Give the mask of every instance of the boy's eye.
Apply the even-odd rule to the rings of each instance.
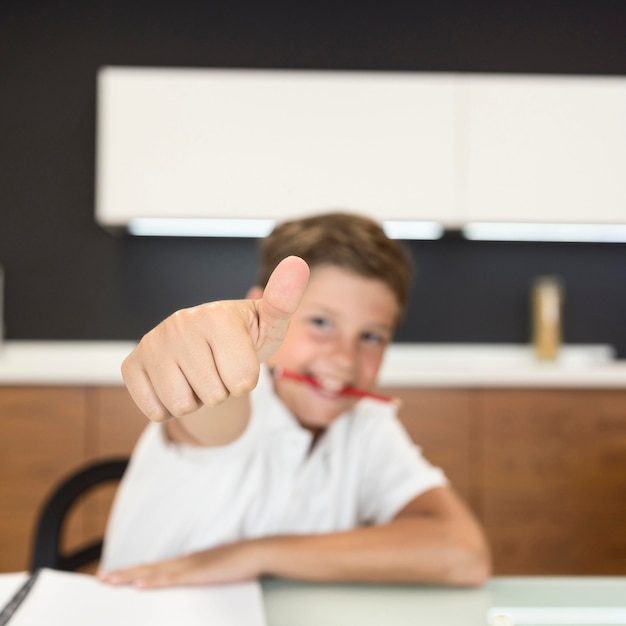
[[[381,334],[372,332],[367,332],[362,334],[361,339],[367,343],[382,345],[388,342],[387,338]]]
[[[329,328],[331,325],[330,321],[326,318],[320,317],[314,317],[310,319],[310,321],[313,325],[319,328]]]

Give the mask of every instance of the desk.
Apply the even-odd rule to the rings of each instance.
[[[46,615],[46,624],[68,626],[88,623],[104,626],[136,626],[140,624],[207,624],[240,626],[263,623],[264,611],[266,626],[487,626],[495,614],[516,615],[515,626],[574,626],[626,625],[626,577],[494,577],[484,587],[477,589],[457,589],[433,586],[397,585],[315,584],[263,578],[260,589],[253,585],[239,590],[214,587],[210,590],[196,587],[151,591],[136,591],[129,587],[100,586],[91,576],[44,571],[26,601],[30,614],[18,613],[8,626],[38,623],[32,616]],[[8,601],[27,578],[25,573],[0,575],[0,608]]]
[[[270,579],[261,581],[268,626],[486,626],[488,614],[493,607],[521,607],[521,619],[515,620],[515,626],[530,624],[546,626],[556,624],[595,626],[606,624],[626,625],[626,577],[494,577],[481,589],[454,589],[438,587],[398,585],[380,586],[333,584],[306,584]]]

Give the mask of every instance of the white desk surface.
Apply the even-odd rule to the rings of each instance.
[[[455,589],[439,587],[399,585],[380,586],[354,585],[306,584],[270,579],[261,581],[268,626],[486,626],[494,615],[514,608],[517,612],[515,626],[530,624],[546,626],[556,624],[595,626],[602,624],[626,624],[626,577],[494,577],[482,589]]]
[[[495,615],[512,614],[514,626],[578,625],[583,626],[626,625],[626,577],[493,577],[483,588],[465,589],[418,585],[313,584],[275,579],[262,579],[258,596],[261,606],[256,608],[254,588],[244,590],[248,595],[238,596],[239,590],[212,587],[213,596],[196,587],[138,592],[130,588],[100,587],[89,582],[90,576],[77,575],[75,580],[64,573],[58,573],[49,586],[33,590],[40,595],[25,601],[47,615],[48,625],[91,622],[111,626],[107,616],[115,615],[115,626],[164,623],[191,624],[199,623],[240,624],[241,610],[225,611],[233,619],[204,622],[215,610],[214,602],[224,605],[230,593],[246,602],[255,619],[246,618],[241,626],[264,622],[269,626],[489,626]],[[28,577],[25,573],[0,575],[0,609]],[[82,593],[91,597],[89,606],[64,597],[64,589],[70,597]],[[100,603],[99,619],[81,620],[97,603]],[[32,623],[23,611],[16,623]],[[171,610],[180,612],[177,619],[171,620]],[[64,619],[51,619],[60,612]],[[114,597],[116,606],[108,606]],[[170,615],[166,622],[160,618]]]

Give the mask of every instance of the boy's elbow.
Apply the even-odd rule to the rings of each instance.
[[[481,587],[486,583],[491,575],[492,568],[489,556],[485,554],[477,554],[469,558],[467,563],[457,573],[457,579],[453,584],[464,587]]]
[[[434,581],[446,585],[462,587],[479,587],[485,584],[492,574],[492,564],[489,546],[481,529],[476,526],[470,530],[466,528],[461,529],[453,524],[445,527],[443,542],[441,546],[439,569],[440,580]]]
[[[492,573],[492,565],[491,558],[488,546],[483,542],[477,543],[479,544],[458,546],[456,550],[452,550],[455,554],[451,560],[450,567],[448,571],[449,577],[448,583],[452,585],[466,587],[479,587],[484,585],[488,580]]]

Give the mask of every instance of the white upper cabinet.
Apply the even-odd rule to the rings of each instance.
[[[460,93],[463,115],[461,144],[465,166],[462,184],[462,213],[464,221],[499,221],[624,223],[626,219],[626,79],[593,77],[468,75],[462,78]]]
[[[102,68],[98,80],[96,219],[105,226],[120,226],[137,217],[281,218],[324,209],[351,209],[370,214],[382,220],[423,220],[456,221],[458,201],[456,194],[457,173],[455,87],[453,75],[374,72],[117,68]]]
[[[453,229],[469,221],[626,223],[626,82],[625,78],[377,72],[123,68],[103,68],[98,75],[96,218],[104,226],[124,226],[137,217],[234,218],[281,219],[320,210],[343,209],[367,213],[381,220],[433,220]]]

